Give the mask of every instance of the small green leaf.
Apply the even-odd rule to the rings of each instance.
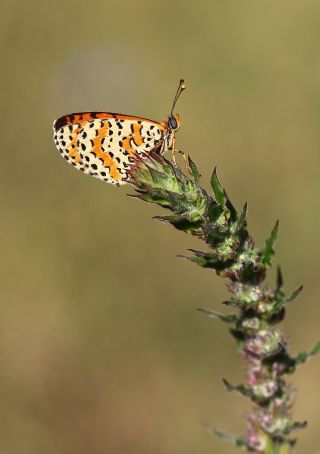
[[[300,287],[295,290],[290,294],[287,296],[280,290],[278,285],[276,291],[277,292],[276,297],[276,303],[275,307],[282,310],[285,308],[286,304],[294,300],[299,296],[303,289],[303,288],[302,284]]]
[[[138,191],[136,191],[141,193],[139,194],[128,194],[127,193],[128,197],[139,199],[146,202],[151,203],[155,203],[160,205],[164,207],[169,207],[170,205],[169,201],[163,197],[164,196],[154,194],[154,195]]]
[[[179,255],[176,257],[181,258],[183,258],[199,265],[199,266],[206,267],[207,267],[207,262],[205,258],[201,257],[191,257]]]
[[[318,342],[315,347],[311,350],[309,356],[313,356],[319,353],[320,351],[320,342]]]
[[[230,219],[232,222],[236,222],[238,215],[237,211],[228,197],[228,196],[225,190],[223,191],[226,199],[226,207],[229,212]]]
[[[214,260],[214,261],[218,260],[216,254],[212,253],[208,253],[200,251],[193,249],[190,248],[189,251],[194,253],[195,255],[199,257],[203,257],[207,259],[205,260]]]
[[[199,234],[199,222],[194,222],[187,219],[183,216],[182,216],[178,214],[177,215],[161,216],[157,216],[153,217],[153,219],[158,220],[165,223],[171,223],[176,229],[184,231],[190,233],[195,234]]]
[[[279,228],[279,221],[277,221],[269,237],[265,242],[265,245],[262,251],[262,261],[265,266],[270,266],[271,264],[271,259],[273,256],[275,252],[273,248],[273,246],[277,237]]]
[[[289,295],[285,298],[285,303],[292,301],[298,297],[302,291],[303,289],[303,285],[302,285],[297,289],[295,290]]]
[[[242,395],[242,396],[252,398],[253,395],[251,391],[243,385],[237,385],[235,386],[230,383],[225,379],[223,378],[222,380],[228,392],[233,392]]]
[[[216,201],[220,206],[224,208],[225,207],[227,202],[227,198],[217,176],[217,171],[215,166],[211,179],[211,184],[215,197]]]
[[[177,215],[170,215],[168,216],[154,216],[153,219],[166,223],[170,223],[179,221],[180,219],[181,218]]]
[[[307,421],[301,421],[303,422],[298,421],[296,421],[289,425],[288,425],[284,432],[285,432],[286,435],[288,435],[293,431],[299,429],[303,429],[307,427]]]
[[[190,156],[188,156],[188,164],[192,173],[195,183],[199,183],[201,175],[200,174],[195,164],[192,160]]]
[[[202,267],[214,269],[217,271],[219,271],[223,270],[227,267],[231,267],[230,266],[233,261],[232,259],[228,260],[223,260],[218,257],[215,253],[205,253],[200,251],[192,250],[194,249],[190,249],[188,250],[194,253],[196,257],[192,258],[191,256],[190,260],[196,263],[201,264]],[[200,262],[199,260],[198,262],[197,258],[201,258]]]
[[[209,257],[200,255],[192,257],[183,256],[179,255],[178,257],[180,257],[188,260],[204,268],[213,269],[217,271],[218,272],[220,272],[230,265],[230,262],[224,262],[214,257],[209,258]]]
[[[277,277],[276,292],[278,293],[282,290],[283,286],[283,277],[282,272],[280,266],[278,266],[277,269]]]
[[[234,300],[230,299],[232,300],[226,300],[222,302],[223,305],[227,306],[236,307],[234,308],[239,308],[243,307],[244,303],[243,301],[239,300]]]
[[[206,423],[202,421],[202,425],[208,430],[208,432],[230,443],[234,446],[239,447],[244,447],[247,445],[245,439],[242,437],[237,437],[230,434],[224,432],[218,429],[211,427]]]
[[[244,206],[240,215],[237,220],[236,225],[235,231],[238,232],[246,225],[247,206],[247,201]]]
[[[236,315],[230,314],[223,314],[210,309],[204,308],[198,308],[197,310],[212,318],[215,318],[227,323],[233,323],[237,322],[238,318]]]
[[[299,353],[295,359],[294,359],[296,367],[298,365],[304,364],[307,360],[313,356],[314,356],[320,352],[320,342],[318,342],[314,348],[308,352],[303,352]]]

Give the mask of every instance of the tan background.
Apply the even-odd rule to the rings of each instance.
[[[288,291],[304,282],[306,288],[298,303],[293,303],[284,325],[293,353],[312,346],[320,339],[319,279],[320,49],[320,5],[317,0],[263,1],[257,0],[137,1],[77,0],[39,1],[5,0],[1,2],[0,28],[1,50],[1,164],[0,168],[1,200],[0,417],[0,454],[180,454],[235,453],[239,451],[210,436],[200,425],[200,419],[236,434],[243,431],[249,406],[242,398],[226,394],[221,382],[222,376],[237,384],[242,379],[243,367],[225,327],[196,313],[196,306],[210,306],[221,310],[220,302],[226,297],[225,283],[213,274],[174,257],[189,248],[203,246],[192,238],[150,218],[162,210],[125,197],[129,188],[116,189],[77,172],[59,158],[52,141],[52,119],[66,113],[84,110],[108,110],[162,120],[168,113],[178,79],[183,76],[189,85],[177,108],[184,122],[177,143],[196,160],[207,188],[212,166],[218,165],[221,179],[237,207],[249,201],[249,226],[260,245],[278,217],[282,220],[276,262],[282,265]],[[309,428],[300,435],[299,453],[316,453],[320,448],[319,357],[292,377],[296,393],[295,418],[309,419]]]

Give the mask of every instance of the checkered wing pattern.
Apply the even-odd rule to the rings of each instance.
[[[126,183],[127,178],[127,170],[135,163],[135,157],[156,150],[160,150],[163,145],[167,132],[167,126],[148,119],[119,114],[99,112],[69,114],[60,118],[54,122],[54,141],[63,158],[77,169],[102,180],[106,182],[118,185]]]

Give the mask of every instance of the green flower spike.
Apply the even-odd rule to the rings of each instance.
[[[223,381],[227,391],[239,394],[252,401],[253,409],[248,418],[247,430],[245,436],[235,437],[205,425],[210,432],[240,448],[244,448],[248,451],[269,454],[291,454],[296,440],[291,438],[292,432],[305,427],[307,422],[292,422],[292,390],[285,377],[320,351],[320,342],[308,352],[301,353],[294,357],[289,354],[287,343],[283,335],[275,326],[284,319],[287,305],[301,294],[302,286],[287,296],[283,290],[283,277],[279,267],[275,289],[267,287],[263,283],[275,253],[274,246],[280,225],[277,221],[262,249],[257,248],[247,229],[247,203],[238,214],[221,184],[215,168],[211,180],[213,195],[209,194],[200,187],[200,174],[194,162],[188,158],[190,172],[188,176],[174,163],[156,153],[137,158],[136,163],[130,170],[129,180],[136,192],[132,197],[162,206],[172,213],[167,216],[158,216],[154,219],[171,224],[176,228],[196,236],[208,246],[206,251],[190,250],[193,254],[185,258],[202,267],[215,270],[217,275],[228,279],[228,288],[230,296],[223,304],[234,308],[236,312],[230,315],[217,312],[208,307],[197,309],[204,315],[223,321],[236,341],[246,365],[246,376],[243,384],[232,385],[225,378]]]

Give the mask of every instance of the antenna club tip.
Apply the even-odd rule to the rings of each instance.
[[[177,101],[183,91],[186,87],[186,85],[183,79],[181,79],[177,90],[174,98],[171,110],[171,114],[169,115],[173,116],[173,111],[175,107]]]
[[[180,79],[180,89],[182,90],[186,89],[186,84],[184,80],[185,79]]]

